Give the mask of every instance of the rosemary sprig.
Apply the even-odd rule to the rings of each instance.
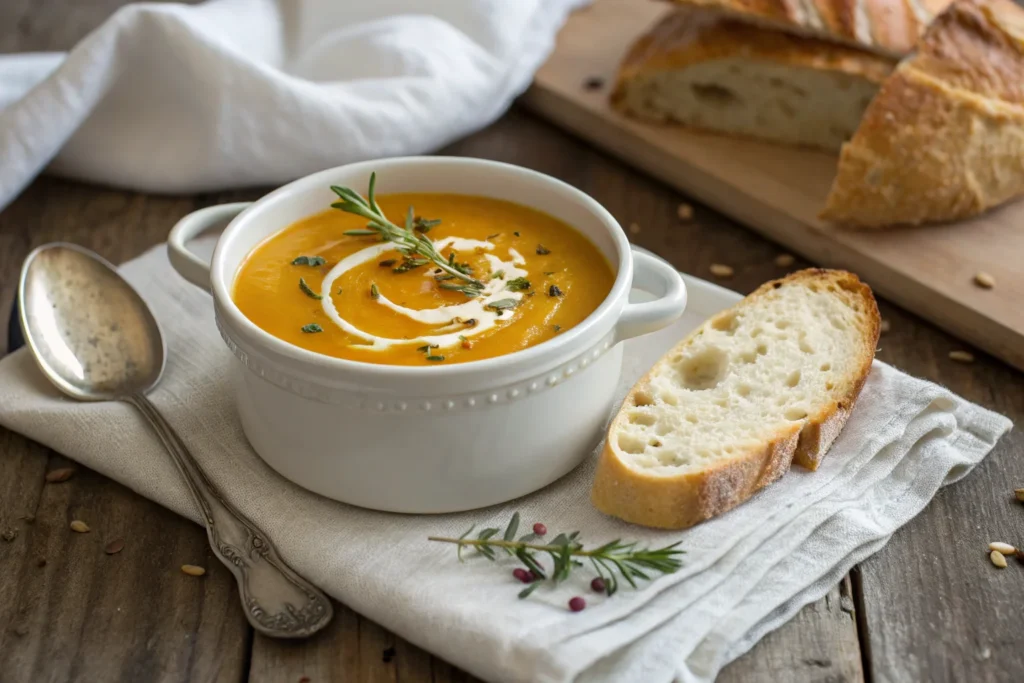
[[[516,558],[537,578],[519,593],[519,598],[527,598],[545,579],[555,584],[567,579],[575,568],[585,566],[581,560],[587,560],[604,583],[608,596],[613,595],[618,589],[618,576],[637,589],[636,579],[651,580],[651,572],[666,574],[676,572],[683,564],[679,558],[685,551],[677,549],[679,542],[660,548],[638,548],[636,542],[627,543],[617,539],[587,551],[583,545],[578,531],[567,534],[559,534],[549,542],[537,542],[542,537],[535,533],[529,533],[515,540],[521,516],[515,512],[500,539],[495,538],[502,530],[495,528],[484,528],[472,539],[473,526],[458,538],[432,536],[427,540],[456,544],[458,556],[461,562],[463,549],[470,549],[494,562],[501,551]],[[550,575],[544,570],[537,557],[541,552],[551,557],[552,567]]]
[[[302,255],[295,258],[291,263],[292,265],[307,266],[320,266],[325,264],[326,262],[324,258],[319,256],[308,256]]]
[[[341,200],[330,205],[334,208],[366,218],[369,222],[366,229],[345,231],[345,235],[362,236],[378,235],[382,240],[395,243],[397,250],[404,256],[411,258],[414,254],[427,259],[443,271],[466,283],[461,291],[472,298],[480,295],[484,288],[483,283],[471,276],[467,265],[454,262],[454,251],[449,259],[445,259],[437,250],[433,243],[424,233],[424,226],[427,230],[437,223],[420,219],[418,224],[413,209],[409,207],[404,228],[392,223],[385,215],[378,205],[375,198],[375,187],[376,177],[374,172],[370,178],[367,199],[363,197],[351,188],[335,186],[330,187]]]

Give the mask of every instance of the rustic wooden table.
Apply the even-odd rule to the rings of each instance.
[[[243,617],[232,578],[210,553],[203,530],[106,478],[80,467],[65,484],[44,483],[45,472],[70,464],[59,455],[16,434],[0,429],[0,530],[17,532],[12,541],[0,540],[0,681],[239,681],[285,683],[332,681],[453,681],[473,679],[339,604],[333,626],[307,643],[280,643],[255,635]],[[1024,629],[1019,628],[1024,596],[1024,565],[997,570],[989,564],[984,547],[993,538],[1024,543],[1024,507],[1012,501],[1012,489],[1024,486],[1024,435],[1014,429],[967,480],[941,491],[925,512],[899,531],[887,547],[857,568],[833,590],[724,671],[721,681],[1020,681],[1024,668]],[[732,264],[737,274],[724,284],[744,293],[785,271],[773,264],[776,246],[698,205],[692,222],[679,222],[676,206],[687,199],[530,115],[515,109],[492,126],[444,150],[445,154],[484,157],[519,164],[562,178],[593,195],[625,225],[636,222],[642,230],[631,238],[689,272],[707,278],[709,263]],[[258,198],[262,189],[184,197],[149,196],[42,177],[0,214],[0,340],[6,339],[6,324],[21,262],[34,246],[60,239],[82,244],[119,263],[161,242],[176,219],[203,205]],[[949,362],[947,353],[964,345],[907,312],[880,303],[892,330],[881,339],[879,358],[944,385],[1017,421],[1024,420],[1024,385],[1021,374],[983,355],[970,365]],[[67,49],[110,14],[124,0],[1,0],[0,5],[0,52]],[[76,516],[100,521],[96,534],[71,534],[67,523]],[[210,568],[202,581],[185,576],[177,568],[187,562]],[[103,553],[106,541],[123,537],[124,549],[114,556]]]

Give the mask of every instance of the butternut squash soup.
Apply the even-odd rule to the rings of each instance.
[[[484,197],[449,194],[394,194],[374,198],[372,183],[367,200],[348,188],[333,188],[341,200],[329,210],[297,222],[257,246],[239,268],[234,284],[233,300],[251,321],[271,335],[311,351],[349,360],[395,365],[425,365],[466,362],[504,355],[539,344],[577,325],[606,299],[615,278],[611,267],[595,246],[567,224],[541,212],[509,202]]]

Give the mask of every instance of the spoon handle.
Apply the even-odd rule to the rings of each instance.
[[[209,480],[178,435],[146,396],[137,393],[125,398],[143,414],[173,458],[203,516],[211,546],[217,556],[235,576],[248,621],[258,631],[270,637],[291,638],[306,637],[318,631],[330,621],[333,615],[332,603],[323,593],[292,570],[281,558],[269,538],[251,521],[226,500]]]

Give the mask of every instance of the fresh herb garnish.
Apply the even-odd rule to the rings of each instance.
[[[555,324],[553,327],[554,331],[557,332],[561,331],[561,329],[562,329],[560,325]]]
[[[370,178],[368,195],[366,199],[350,188],[335,186],[330,188],[343,200],[330,205],[334,208],[363,217],[370,221],[365,231],[349,231],[344,234],[363,234],[367,232],[379,236],[382,240],[395,243],[397,250],[405,256],[411,257],[415,254],[434,263],[444,271],[465,282],[464,292],[467,296],[476,297],[481,293],[484,287],[483,283],[472,277],[464,266],[454,264],[454,251],[447,261],[440,255],[433,243],[424,233],[415,231],[415,219],[411,205],[407,214],[404,229],[389,221],[376,202],[375,191],[376,176],[374,172]]]
[[[530,289],[531,285],[530,281],[524,277],[518,277],[510,280],[506,283],[506,289],[513,292],[516,292]]]
[[[424,233],[429,232],[431,228],[441,224],[441,219],[425,219],[420,216],[415,216],[412,222],[413,230],[417,232]]]
[[[518,304],[517,300],[512,298],[508,298],[491,302],[485,305],[485,308],[494,310],[499,312],[515,308]]]
[[[397,261],[396,259],[385,259],[387,260],[380,261],[378,265],[381,267],[387,268],[391,267],[395,265]]]
[[[614,595],[620,585],[618,575],[632,587],[637,588],[636,579],[651,580],[650,572],[667,574],[676,572],[682,565],[680,557],[685,551],[678,549],[679,542],[660,548],[638,548],[636,542],[627,542],[617,539],[587,551],[583,545],[578,531],[559,534],[549,542],[538,542],[543,537],[535,532],[516,538],[521,516],[516,512],[503,532],[497,528],[486,528],[480,531],[475,538],[469,538],[474,526],[457,538],[430,536],[427,540],[457,545],[457,555],[461,562],[463,549],[471,548],[489,560],[496,561],[498,554],[502,552],[519,560],[532,575],[530,584],[518,594],[520,599],[526,598],[539,586],[547,580],[553,585],[568,579],[574,569],[584,566],[583,560],[588,561],[603,582],[608,596]],[[548,554],[553,565],[549,576],[537,556],[542,553]],[[538,529],[547,532],[543,525],[534,525]]]
[[[370,294],[371,298],[375,299],[375,300],[380,298],[380,293],[378,288],[376,284],[371,284],[370,290]]]
[[[555,271],[545,271],[543,274],[546,276],[550,276],[555,274]]]
[[[444,355],[428,355],[425,357],[427,361],[438,362],[446,360]]]
[[[547,255],[551,253],[551,251],[542,245],[538,244],[535,252],[539,255]]]
[[[404,259],[402,264],[392,270],[395,273],[404,273],[416,268],[423,266],[430,262],[428,259],[422,258],[411,258],[407,256]]]
[[[302,327],[301,331],[305,333],[318,333],[323,332],[323,328],[318,324],[314,323],[310,323]]]
[[[313,291],[308,285],[303,278],[300,277],[299,282],[299,286],[300,290],[310,297],[317,300],[321,300],[322,296]]]
[[[488,241],[495,238],[499,237],[502,233],[494,233],[496,234],[488,235],[486,238]]]
[[[504,279],[505,271],[502,269],[500,269],[492,273],[490,277],[493,279]]]
[[[514,236],[518,237],[520,236],[520,232],[518,231],[514,231],[513,234]]]
[[[453,277],[455,276],[444,274],[440,275],[435,275],[435,281],[440,282],[447,281],[455,278]]]
[[[320,266],[326,263],[325,259],[319,256],[303,256],[295,257],[291,263],[292,265],[301,266]]]
[[[446,290],[457,291],[461,292],[470,298],[474,298],[480,295],[483,290],[472,285],[448,282],[438,282],[438,287]]]
[[[416,350],[420,352],[427,353],[433,348],[437,348],[440,346],[437,344],[425,344],[425,345],[418,347]]]
[[[557,285],[550,285],[548,292],[549,297],[559,297],[563,296],[563,293]]]

